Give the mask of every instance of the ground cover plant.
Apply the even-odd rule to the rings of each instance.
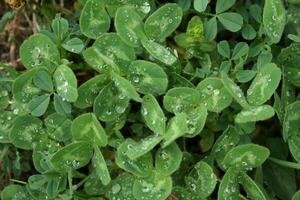
[[[24,10],[34,8],[33,12],[42,14],[34,23],[39,24],[39,29],[20,44],[19,54],[21,66],[15,68],[0,61],[0,182],[2,200],[54,199],[61,200],[104,200],[198,200],[207,199],[230,200],[244,199],[263,200],[300,200],[299,183],[300,155],[300,103],[299,99],[300,73],[300,0],[294,0],[193,0],[156,1],[152,0],[81,0],[70,2],[72,9],[52,7],[56,1],[7,1],[14,9],[3,15],[0,21],[0,29],[4,30],[7,25]]]

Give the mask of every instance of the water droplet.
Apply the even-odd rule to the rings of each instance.
[[[116,184],[112,186],[112,192],[113,194],[117,194],[119,191],[120,193],[121,187],[119,184]]]

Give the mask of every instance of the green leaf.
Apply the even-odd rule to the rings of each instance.
[[[241,90],[239,86],[236,85],[232,79],[230,79],[226,73],[222,72],[221,75],[221,79],[224,85],[224,86],[230,94],[242,107],[246,109],[250,107],[250,106],[247,101],[242,90]]]
[[[289,139],[288,140],[289,149],[295,160],[299,163],[300,161],[300,150],[299,146],[300,138],[297,134],[297,136],[293,136]]]
[[[62,45],[63,48],[68,51],[74,53],[78,54],[81,53],[84,47],[84,44],[82,40],[78,38],[74,37],[76,38],[72,38],[69,40],[65,41]]]
[[[10,132],[10,139],[14,146],[15,146],[22,149],[28,150],[33,149],[33,148],[41,137],[46,136],[45,134],[44,136],[44,132],[42,129],[42,122],[39,118],[27,115],[23,116],[20,116],[15,119],[13,126]]]
[[[142,102],[142,100],[137,92],[135,88],[131,83],[131,82],[117,74],[113,72],[112,71],[111,75],[115,85],[120,91],[122,93],[127,97],[130,99],[132,99],[138,102]]]
[[[147,126],[154,132],[161,135],[164,135],[166,126],[166,118],[159,104],[153,95],[145,95],[143,98],[141,112]]]
[[[188,132],[187,133],[184,137],[188,137],[190,138],[194,137],[200,133],[203,129],[205,125],[208,113],[207,112],[206,106],[203,104],[201,105],[200,105],[196,108],[190,112],[186,113],[188,114],[186,123],[187,123]]]
[[[172,174],[177,170],[178,170],[182,160],[182,153],[180,149],[176,143],[174,141],[173,143],[164,148],[160,148],[156,153],[155,160],[155,168],[157,173],[162,175],[163,176],[168,176]]]
[[[133,160],[144,155],[150,151],[158,144],[159,144],[162,139],[162,136],[155,135],[151,135],[147,137],[142,139],[138,142],[133,145],[132,148],[127,149],[126,154],[131,160]]]
[[[188,112],[192,110],[198,106],[200,102],[200,96],[197,90],[193,89],[194,88],[182,87],[177,87],[169,90],[165,95],[163,100],[164,108],[168,111],[174,113]]]
[[[290,82],[294,85],[298,87],[300,86],[300,71],[298,65],[300,61],[300,44],[296,43],[292,43],[291,45],[281,50],[281,52],[278,57],[278,64],[285,69],[283,70],[285,79]]]
[[[64,172],[68,171],[72,169],[76,170],[88,164],[93,154],[93,150],[92,145],[91,145],[87,142],[74,142],[70,144],[69,144],[64,147],[59,149],[51,158],[50,161],[54,168],[57,170]]]
[[[268,199],[257,184],[244,172],[241,172],[239,178],[241,180],[239,180],[247,194],[247,198],[248,197],[251,199],[262,200],[266,200]]]
[[[72,136],[71,133],[71,127],[72,121],[65,116],[66,115],[61,115],[57,113],[54,113],[50,115],[44,120],[44,122],[47,129],[47,132],[50,138],[53,138],[54,140],[61,141],[66,141],[70,140]]]
[[[59,61],[60,59],[60,55],[58,50],[55,44],[52,42],[50,38],[45,35],[41,34],[35,34],[28,38],[20,47],[20,54],[21,60],[23,64],[27,69],[31,69],[31,68],[43,66],[48,68],[51,71],[55,70],[54,69],[52,65],[48,67],[47,62],[51,61],[55,63]]]
[[[46,111],[48,107],[50,100],[50,95],[46,94],[47,95],[35,96],[28,104],[28,109],[31,113],[33,116],[37,116],[38,117],[43,115]]]
[[[142,179],[143,178],[137,179],[135,181],[133,187],[133,194],[136,199],[140,199],[142,198],[145,200],[165,200],[171,194],[172,188],[172,181],[171,177],[163,177],[158,173],[154,170],[151,175],[149,177]]]
[[[111,179],[106,163],[104,158],[101,152],[100,151],[99,147],[95,146],[94,149],[94,156],[92,160],[93,165],[95,168],[97,174],[103,184],[104,185],[108,185],[110,183]]]
[[[250,70],[241,70],[237,72],[237,78],[239,82],[244,83],[248,82],[254,78],[254,77],[257,73],[256,71]]]
[[[194,0],[194,6],[195,10],[199,11],[197,12],[201,12],[205,11],[209,3],[209,0]]]
[[[105,1],[103,0],[88,0],[85,4],[85,5],[81,13],[79,23],[80,21],[80,29],[83,34],[88,37],[94,39],[98,38],[101,35],[109,30],[110,24],[110,18],[105,9]]]
[[[16,185],[12,184],[7,186],[1,191],[1,199],[4,200],[10,200],[14,199],[19,200],[26,200],[30,198],[31,198],[26,189],[26,188],[20,185]]]
[[[115,27],[118,34],[124,42],[130,46],[135,47],[141,46],[140,45],[140,40],[146,38],[143,28],[143,22],[141,17],[140,16],[133,7],[129,6],[125,6],[118,8],[115,18]]]
[[[285,9],[282,1],[280,0],[266,0],[264,5],[263,14],[263,23],[266,33],[273,43],[278,43],[280,40],[282,36],[284,29],[286,21]]]
[[[204,25],[204,29],[205,37],[208,41],[213,41],[215,38],[217,34],[218,30],[216,17],[212,17],[211,19],[207,21]]]
[[[32,83],[32,81],[36,74],[43,71],[43,72],[47,73],[45,68],[34,68],[21,75],[16,78],[13,84],[12,92],[16,100],[23,103],[27,103],[34,97],[32,96],[39,95],[37,94],[41,91],[39,89],[35,87]]]
[[[203,23],[200,17],[196,16],[195,16],[189,21],[186,33],[188,36],[192,37],[195,42],[203,42],[204,40],[204,30]]]
[[[225,200],[229,199],[234,200],[239,200],[239,191],[238,176],[238,172],[236,168],[232,167],[230,167],[226,172],[221,181],[218,192],[218,200]]]
[[[287,106],[285,110],[285,113],[283,125],[283,139],[286,141],[290,138],[299,134],[300,126],[300,124],[298,123],[300,119],[300,113],[299,115],[300,107],[300,101],[295,101]]]
[[[232,100],[232,98],[224,86],[222,82],[219,78],[206,78],[198,84],[196,89],[200,92],[200,102],[206,106],[209,111],[216,112],[220,112],[231,104]]]
[[[167,146],[177,139],[178,138],[188,133],[187,114],[185,113],[180,113],[178,114],[169,120],[167,128],[166,133],[164,136],[164,140],[162,146],[163,148]]]
[[[257,167],[263,164],[268,157],[269,157],[270,151],[265,147],[259,146],[261,145],[251,144],[244,144],[233,148],[227,153],[222,163],[225,168],[234,167],[236,167],[242,169],[248,169]]]
[[[218,53],[224,57],[226,58],[230,58],[231,53],[230,48],[228,41],[224,40],[220,42],[219,42],[217,46]]]
[[[270,99],[273,94],[277,88],[280,82],[281,78],[281,70],[274,63],[270,63],[261,67],[252,83],[247,92],[247,98],[248,102],[252,105],[256,105],[256,106],[260,105],[264,103],[269,99]]]
[[[54,94],[54,105],[55,111],[59,114],[63,115],[70,114],[72,110],[71,104],[70,103],[66,101],[62,98],[56,94]]]
[[[1,111],[0,116],[0,143],[10,143],[10,132],[11,130],[14,125],[15,117],[16,117],[12,112],[6,111]]]
[[[51,26],[51,27],[57,39],[58,44],[59,43],[64,40],[64,39],[67,35],[69,29],[69,25],[68,21],[59,14],[58,13],[52,21]]]
[[[104,87],[96,98],[94,102],[94,112],[95,114],[100,120],[105,121],[110,121],[117,120],[125,111],[128,106],[129,100],[129,98],[124,95],[119,89],[115,87],[113,83],[110,83]]]
[[[142,44],[143,46],[149,53],[151,55],[156,59],[161,62],[167,65],[173,65],[177,60],[177,59],[170,50],[163,46],[158,43],[155,42],[150,40],[142,40]]]
[[[109,80],[107,75],[105,74],[100,74],[102,75],[98,75],[90,79],[81,85],[78,89],[78,97],[75,103],[74,104],[76,107],[82,109],[90,107],[93,105],[95,99],[100,92],[105,86],[109,84]]]
[[[163,69],[158,65],[154,63],[147,61],[141,60],[132,61],[129,67],[128,78],[133,85],[134,85],[138,92],[145,94],[151,94],[155,96],[159,95],[164,94],[167,88],[168,84],[168,79],[167,75]]]
[[[233,6],[236,2],[236,0],[217,0],[216,7],[216,11],[217,15],[219,13],[221,13],[227,10]]]
[[[86,113],[79,116],[75,119],[73,121],[71,129],[73,137],[76,141],[84,141],[88,142],[92,144],[98,145],[103,147],[106,146],[108,141],[106,133],[102,126],[93,113]]]
[[[295,42],[300,43],[300,36],[298,35],[289,34],[288,37],[289,39]]]
[[[268,105],[263,105],[261,106],[254,107],[247,109],[249,110],[242,110],[241,112],[236,115],[235,120],[236,123],[246,123],[251,122],[262,121],[270,118],[274,116],[275,113],[274,108]]]
[[[134,199],[134,197],[132,193],[132,189],[134,182],[136,178],[128,173],[125,173],[121,174],[111,181],[112,182],[108,185],[108,189],[106,191],[105,196],[109,199],[119,198],[120,199]]]
[[[119,146],[116,155],[115,154],[116,163],[119,167],[139,177],[146,177],[150,175],[152,171],[153,167],[152,161],[152,157],[151,153],[147,153],[142,156],[135,159],[129,159],[129,158],[126,154],[128,150],[134,147],[136,143],[131,139],[127,139]]]
[[[34,85],[43,90],[48,92],[52,92],[53,90],[53,84],[52,79],[49,73],[45,71],[39,71],[34,75],[33,80]]]
[[[64,65],[60,65],[55,71],[53,75],[56,88],[58,95],[63,98],[62,99],[67,101],[70,102],[75,102],[78,96],[77,85],[77,81],[76,77],[74,73],[68,66]]]
[[[225,29],[230,31],[232,32],[236,32],[240,30],[243,24],[243,18],[240,14],[231,12],[227,12],[218,15],[218,19],[224,27]]]
[[[239,59],[244,56],[248,54],[249,50],[249,47],[247,43],[244,42],[240,42],[236,44],[233,50],[232,57],[232,59],[236,60]]]
[[[160,42],[162,42],[175,31],[180,24],[182,19],[183,13],[182,9],[176,4],[174,3],[167,3],[158,9],[153,13],[149,16],[145,22],[144,28],[145,32],[149,38],[150,39]]]
[[[105,33],[100,36],[94,43],[92,46],[83,51],[83,55],[86,62],[95,70],[101,73],[113,70],[114,71],[118,72],[123,65],[128,65],[126,62],[131,61],[136,59],[135,53],[133,48],[124,43],[120,37],[115,33]]]
[[[214,190],[216,186],[217,180],[217,178],[213,171],[212,167],[205,162],[201,161],[197,163],[191,171],[186,179],[186,184],[189,189],[196,196],[201,198],[199,199],[204,199],[210,196],[211,194]]]
[[[296,200],[300,199],[300,191],[299,190],[293,195],[292,200]]]
[[[247,40],[251,40],[255,39],[256,35],[257,37],[257,33],[256,31],[253,27],[253,26],[249,24],[245,24],[242,30],[242,37]]]
[[[222,164],[221,164],[224,158],[228,151],[232,149],[234,146],[238,145],[238,144],[240,140],[240,136],[235,127],[229,126],[215,142],[212,149],[212,153],[219,166],[222,167]]]

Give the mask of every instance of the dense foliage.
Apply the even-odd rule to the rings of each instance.
[[[297,192],[300,166],[300,104],[298,92],[300,85],[300,0],[239,0],[181,0],[164,2],[151,0],[81,0],[72,18],[57,14],[50,24],[23,42],[20,48],[20,59],[26,70],[21,72],[1,63],[0,76],[0,175],[12,174],[11,181],[1,192],[1,200],[55,199],[64,200],[72,199],[147,200],[162,200],[169,199],[192,200],[210,199],[227,200],[245,199],[262,200],[270,199],[295,200],[300,199],[300,192]]]

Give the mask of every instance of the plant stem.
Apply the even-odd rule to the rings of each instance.
[[[23,184],[26,185],[27,183],[26,182],[14,179],[10,179],[10,181],[17,183]]]
[[[287,167],[289,168],[300,169],[300,164],[298,163],[286,161],[275,158],[270,157],[269,160],[281,166]]]

